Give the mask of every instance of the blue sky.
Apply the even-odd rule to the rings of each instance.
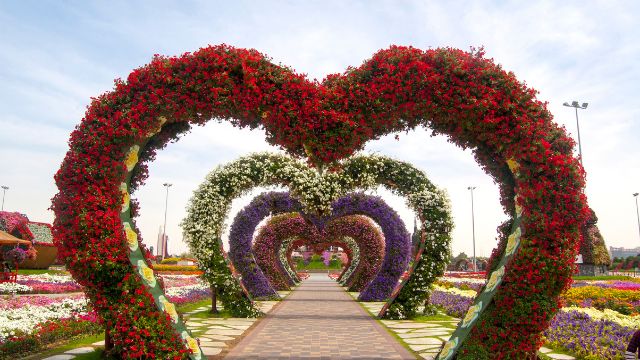
[[[231,2],[195,1],[0,1],[0,161],[3,165],[0,184],[11,187],[6,195],[5,210],[24,212],[35,221],[51,221],[50,200],[56,191],[53,178],[66,152],[69,133],[79,122],[91,98],[111,89],[115,78],[125,78],[132,69],[148,63],[154,54],[177,55],[211,44],[225,43],[240,47],[256,48],[279,62],[316,79],[361,64],[377,50],[393,44],[410,45],[420,48],[446,46],[463,48],[484,46],[488,56],[539,92],[558,122],[575,136],[575,113],[561,104],[566,101],[590,102],[589,109],[579,112],[584,164],[588,174],[587,195],[600,220],[599,225],[608,245],[632,247],[640,246],[632,193],[640,191],[640,105],[639,101],[640,75],[637,64],[640,54],[636,28],[640,20],[640,3],[633,1],[552,2],[468,1],[238,1]],[[171,239],[170,252],[185,250],[178,226],[191,193],[213,167],[252,151],[269,149],[260,131],[239,130],[213,122],[202,128],[198,128],[159,154],[150,168],[150,179],[137,194],[142,206],[141,226],[144,239],[152,245],[164,217],[164,181],[173,183],[169,196],[168,233]],[[499,206],[497,187],[476,165],[470,153],[458,149],[441,138],[431,138],[421,129],[400,136],[400,142],[388,137],[369,143],[367,150],[411,162],[428,173],[435,183],[447,189],[452,200],[455,222],[453,252],[471,253],[471,217],[469,185],[475,185],[477,255],[488,255],[495,245],[496,227],[505,217]],[[409,222],[411,215],[399,199],[383,194]],[[236,210],[250,199],[246,197],[233,203]]]

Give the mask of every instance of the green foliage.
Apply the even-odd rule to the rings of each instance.
[[[298,260],[296,264],[297,270],[338,270],[342,268],[342,265],[340,261],[336,259],[332,259],[329,264],[329,266],[326,266],[323,261],[322,258],[317,255],[314,255],[310,263],[305,265],[303,260]]]

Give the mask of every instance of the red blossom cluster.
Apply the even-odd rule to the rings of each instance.
[[[215,117],[243,127],[263,127],[270,142],[281,146],[293,155],[308,156],[310,163],[327,163],[351,155],[368,141],[389,133],[425,126],[463,148],[472,148],[478,162],[500,185],[502,203],[508,213],[514,213],[514,194],[524,210],[522,245],[509,265],[498,293],[459,353],[459,358],[500,358],[523,359],[534,355],[541,342],[541,334],[558,308],[557,297],[570,284],[581,227],[587,212],[583,170],[572,154],[573,143],[564,129],[554,124],[545,104],[535,99],[535,92],[479,53],[447,48],[424,50],[395,46],[380,51],[357,68],[351,68],[341,75],[331,75],[319,84],[286,68],[272,64],[269,59],[256,51],[220,45],[175,57],[156,56],[150,64],[133,71],[126,80],[116,80],[115,89],[94,99],[80,125],[71,133],[70,148],[55,178],[59,191],[51,205],[56,215],[54,234],[61,256],[76,279],[88,289],[88,295],[101,318],[116,327],[112,337],[117,350],[130,356],[168,358],[184,356],[188,351],[172,331],[166,315],[158,310],[141,280],[133,274],[120,217],[121,193],[118,186],[126,181],[125,154],[133,144],[142,145],[144,149],[130,186],[134,190],[147,176],[145,161],[153,159],[155,152],[193,124],[202,124]],[[514,177],[505,163],[509,158],[519,163],[519,174]],[[162,124],[161,117],[168,120],[158,135],[148,138]],[[497,252],[504,248],[504,236]]]

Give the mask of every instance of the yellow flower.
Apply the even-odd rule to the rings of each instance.
[[[174,322],[177,322],[178,320],[178,315],[174,304],[168,301],[163,304],[164,309],[170,316]]]
[[[453,349],[457,346],[458,340],[457,336],[455,339],[451,339],[445,343],[444,347],[443,348],[440,353],[440,359],[445,360],[449,359],[449,358],[453,353]]]
[[[140,149],[141,148],[137,145],[133,145],[130,149],[126,158],[125,163],[127,167],[127,171],[131,171],[134,168],[138,161],[138,153]]]
[[[499,268],[499,269],[494,271],[491,275],[489,279],[485,288],[485,291],[489,292],[494,290],[498,283],[501,279],[504,274],[504,265]]]
[[[130,196],[128,191],[128,187],[126,183],[122,183],[120,187],[120,190],[122,194],[122,207],[121,212],[125,212],[129,209],[130,201]]]
[[[133,251],[137,249],[138,245],[137,233],[132,229],[130,224],[127,222],[124,223],[125,232],[128,244],[129,247],[131,251]]]
[[[186,339],[187,344],[189,349],[191,349],[194,355],[198,358],[200,357],[200,349],[197,340],[189,336]]]
[[[150,287],[154,287],[155,285],[156,280],[152,269],[147,266],[143,260],[138,260],[137,264],[140,274]]]
[[[162,128],[163,124],[167,122],[167,118],[163,116],[160,116],[158,119],[159,123],[156,127],[152,128],[148,133],[147,136],[150,137],[160,132]]]
[[[508,159],[507,162],[507,164],[509,168],[513,174],[517,174],[520,166],[518,162],[513,159]]]
[[[516,202],[515,203],[516,216],[520,217],[522,214],[523,210],[521,206]]]
[[[506,247],[505,254],[506,256],[510,256],[515,250],[519,244],[520,241],[521,231],[519,226],[508,238],[508,242]]]
[[[482,307],[482,301],[481,301],[476,304],[470,307],[467,312],[464,318],[461,327],[466,327],[477,318]]]

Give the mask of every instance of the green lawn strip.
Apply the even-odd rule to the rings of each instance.
[[[41,274],[58,275],[69,275],[69,272],[61,270],[36,269],[19,269],[17,274],[24,275],[37,275]]]
[[[96,351],[89,353],[76,355],[74,359],[75,360],[99,360],[112,359],[116,359],[112,357],[111,356],[107,357],[104,355],[104,349],[102,348],[96,348]]]
[[[622,280],[627,281],[640,282],[640,278],[635,278],[630,276],[620,275],[610,275],[608,276],[575,276],[574,275],[573,280]]]
[[[193,311],[198,309],[199,308],[206,306],[209,308],[211,307],[211,300],[212,299],[209,298],[201,300],[191,303],[187,303],[179,305],[178,305],[176,310],[180,313],[184,313]]]
[[[542,346],[552,350],[550,353],[562,354],[571,356],[577,359],[582,359],[585,357],[579,356],[564,348],[560,346],[555,346],[551,344],[547,343]]]
[[[223,318],[225,319],[234,317],[231,314],[228,310],[220,309],[219,308],[218,313],[214,314],[209,311],[211,310],[207,310],[201,311],[191,314],[188,315],[188,318],[193,319],[206,319]]]
[[[26,360],[30,360],[41,359],[58,354],[64,353],[66,351],[81,347],[91,346],[93,343],[104,340],[104,334],[97,334],[93,335],[89,335],[80,337],[53,348],[37,354],[29,356],[24,358]]]
[[[300,271],[301,270],[337,270],[342,269],[342,264],[338,263],[332,263],[328,266],[325,265],[323,261],[311,261],[311,262],[305,265],[303,262],[299,262],[296,266],[296,270]]]

